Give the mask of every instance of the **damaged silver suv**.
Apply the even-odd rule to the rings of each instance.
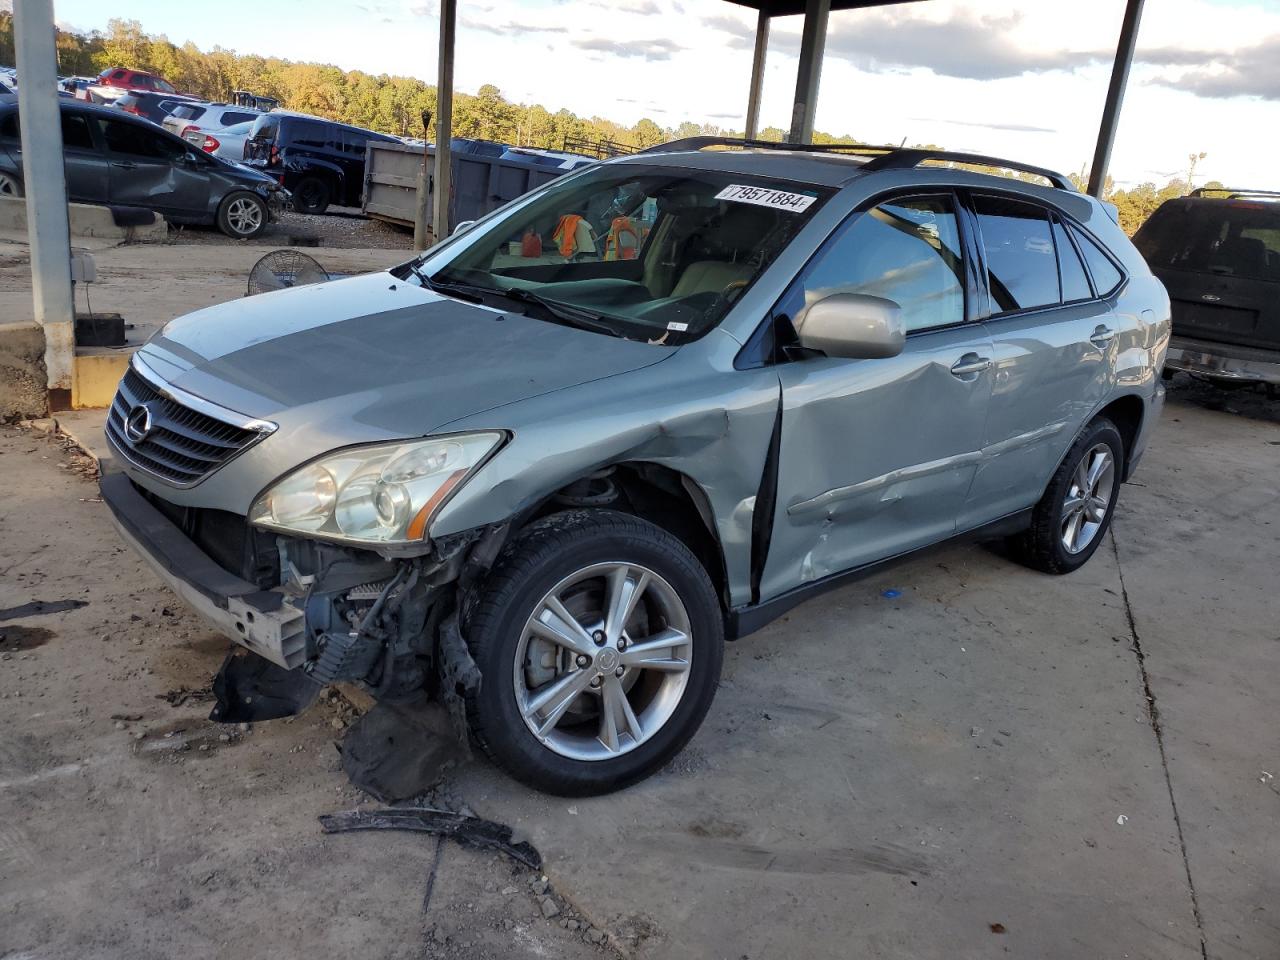
[[[1060,174],[987,158],[895,148],[811,148],[698,138],[578,171],[516,200],[397,269],[220,304],[172,321],[133,358],[106,428],[119,462],[101,489],[121,531],[178,593],[248,653],[230,657],[216,681],[218,720],[263,719],[303,710],[325,683],[358,682],[382,700],[441,698],[494,762],[530,785],[558,794],[595,794],[636,782],[670,759],[695,733],[715,693],[725,640],[744,636],[820,590],[957,535],[1008,539],[1025,563],[1052,574],[1074,571],[1096,551],[1162,404],[1161,369],[1169,335],[1169,298],[1103,205],[1074,191]],[[974,165],[1033,173],[1048,185],[977,172]]]

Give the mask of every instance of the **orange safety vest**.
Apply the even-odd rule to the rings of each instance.
[[[576,236],[578,224],[582,219],[581,215],[567,214],[560,217],[552,237],[553,241],[557,244],[560,254],[567,258],[572,256],[576,247]]]
[[[610,231],[606,239],[605,254],[604,259],[607,261],[636,259],[640,240],[638,232],[633,222],[628,217],[618,216],[612,222]],[[624,234],[629,235],[629,239],[625,244],[622,239]]]

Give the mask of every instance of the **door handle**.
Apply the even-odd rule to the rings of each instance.
[[[123,169],[136,169],[136,164],[131,161],[111,161],[111,165]]]
[[[955,376],[960,377],[981,373],[992,365],[991,359],[987,357],[982,357],[974,353],[966,353],[957,362],[950,367],[950,373]]]
[[[1095,345],[1101,348],[1115,338],[1117,333],[1104,325],[1099,325],[1090,336],[1090,341]]]

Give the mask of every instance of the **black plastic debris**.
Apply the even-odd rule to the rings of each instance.
[[[208,719],[223,723],[257,722],[296,715],[309,707],[318,696],[322,687],[301,670],[287,670],[251,652],[236,653],[234,649],[228,655],[213,682],[213,691],[217,701]]]
[[[424,700],[405,703],[381,701],[352,724],[340,746],[343,770],[354,785],[385,803],[396,803],[422,794],[438,783],[448,769],[465,756],[458,745],[445,710]]]
[[[367,830],[396,830],[425,833],[450,838],[466,846],[499,852],[534,870],[540,870],[542,862],[539,852],[527,841],[514,842],[511,828],[495,822],[448,811],[414,807],[410,808],[390,808],[378,811],[351,811],[319,816],[323,833],[329,834]]]

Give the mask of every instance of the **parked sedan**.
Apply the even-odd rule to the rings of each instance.
[[[206,132],[247,121],[251,123],[260,115],[260,111],[225,103],[193,100],[176,106],[160,121],[166,130],[201,147]]]
[[[289,196],[268,176],[207,154],[149,122],[112,109],[64,99],[60,104],[68,200],[80,202],[152,210],[177,223],[214,224],[229,237],[247,239],[260,234],[276,210],[281,209]],[[17,102],[0,103],[0,194],[23,195],[23,176]]]
[[[218,129],[201,132],[201,140],[197,145],[206,152],[235,163],[242,162],[245,144],[253,127],[253,121],[247,121]]]

